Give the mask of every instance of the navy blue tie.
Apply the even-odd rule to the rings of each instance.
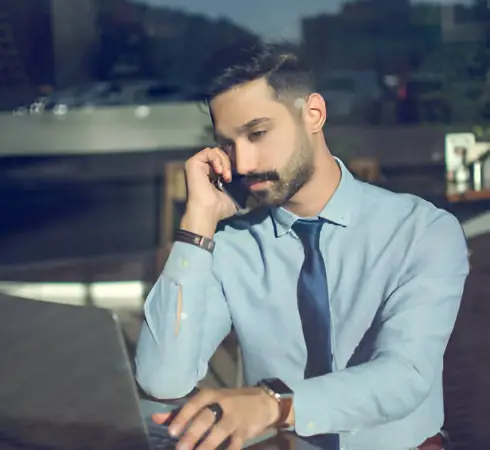
[[[330,332],[330,314],[327,279],[325,265],[319,246],[321,229],[325,221],[321,220],[299,220],[294,223],[293,229],[303,244],[305,257],[299,276],[297,293],[299,310],[307,351],[307,360],[304,375],[306,379],[328,374],[332,371],[332,350]],[[340,446],[338,434],[315,435],[306,439],[311,443],[326,450],[339,450]]]

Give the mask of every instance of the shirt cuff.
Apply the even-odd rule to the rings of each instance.
[[[294,428],[297,434],[306,437],[322,433],[334,432],[332,431],[325,431],[332,429],[326,420],[326,406],[320,399],[324,397],[317,394],[321,391],[322,380],[313,378],[309,380],[285,380],[285,382],[294,393],[293,407],[294,413]]]

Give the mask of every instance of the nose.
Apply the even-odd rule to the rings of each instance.
[[[258,165],[258,158],[257,151],[256,147],[245,141],[246,142],[236,142],[235,147],[235,156],[234,154],[236,172],[241,175],[245,175],[251,173],[256,172]]]

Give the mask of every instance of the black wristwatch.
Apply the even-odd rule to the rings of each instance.
[[[293,424],[287,422],[293,406],[294,393],[283,381],[277,378],[268,378],[260,381],[257,386],[262,388],[266,393],[277,401],[279,409],[279,418],[275,425],[276,428],[283,429],[291,427]]]

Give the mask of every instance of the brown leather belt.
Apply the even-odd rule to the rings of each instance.
[[[444,443],[442,435],[439,432],[438,434],[434,436],[429,438],[421,444],[418,448],[420,450],[443,450],[444,448]]]

